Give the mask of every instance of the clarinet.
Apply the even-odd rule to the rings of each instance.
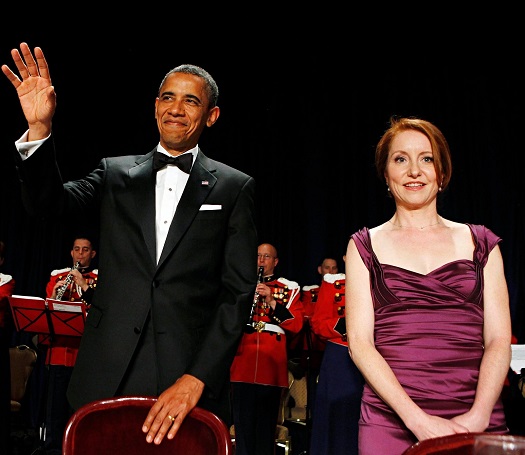
[[[256,312],[257,304],[259,299],[259,295],[258,292],[255,292],[254,298],[248,323],[246,325],[245,332],[248,333],[253,333],[256,329],[253,325],[253,318]],[[260,266],[258,269],[258,275],[257,284],[262,283],[263,279],[264,266]]]
[[[58,289],[56,295],[56,300],[62,300],[64,294],[66,290],[71,283],[74,277],[70,272],[67,276],[65,280],[65,283],[59,288]],[[74,265],[71,271],[76,270],[80,267],[80,261],[77,261]]]

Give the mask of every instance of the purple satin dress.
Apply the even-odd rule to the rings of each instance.
[[[366,227],[352,235],[362,259],[370,272],[372,295],[375,314],[375,345],[392,369],[401,384],[411,398],[427,413],[445,418],[451,418],[470,409],[474,399],[483,349],[483,270],[490,252],[501,239],[483,225],[469,225],[476,245],[472,260],[459,260],[447,263],[425,275],[387,264],[380,264],[372,249],[369,232]],[[417,440],[393,411],[365,384],[362,400],[359,427],[359,455],[399,455]],[[495,405],[487,432],[508,433],[501,398]]]

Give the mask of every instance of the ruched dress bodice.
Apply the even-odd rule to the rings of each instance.
[[[364,228],[352,235],[359,253],[370,273],[371,289],[375,315],[375,346],[385,359],[410,397],[427,413],[445,418],[451,418],[470,409],[474,399],[483,349],[483,270],[490,252],[501,239],[488,229],[479,225],[468,225],[472,232],[475,246],[472,260],[461,259],[443,265],[427,274],[422,274],[395,266],[379,263],[372,247],[369,230]],[[362,399],[360,428],[360,454],[399,454],[417,440],[397,416],[366,384]],[[496,403],[487,431],[507,433],[502,401]]]

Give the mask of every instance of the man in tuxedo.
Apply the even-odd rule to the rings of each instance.
[[[254,203],[255,182],[252,177],[204,155],[198,144],[202,132],[219,119],[218,88],[210,74],[195,65],[181,65],[169,71],[161,83],[155,103],[155,114],[160,140],[150,153],[101,159],[97,168],[83,179],[63,183],[56,163],[51,124],[56,107],[56,94],[42,49],[36,47],[33,54],[25,42],[11,52],[19,77],[5,64],[1,69],[17,91],[28,129],[16,143],[18,151],[15,155],[26,210],[41,216],[49,212],[58,217],[65,213],[96,208],[100,214],[99,265],[98,281],[68,391],[69,402],[75,408],[97,399],[132,394],[159,396],[145,419],[143,429],[147,442],[160,444],[164,437],[173,438],[186,415],[197,405],[215,412],[230,425],[229,370],[250,311],[256,283],[257,238]],[[176,156],[178,162],[168,161]]]

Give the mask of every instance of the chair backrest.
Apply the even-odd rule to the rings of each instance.
[[[308,394],[307,377],[304,373],[301,377],[295,376],[290,369],[288,371],[289,387],[284,406],[283,413],[286,420],[299,421],[306,422],[308,410]]]
[[[475,440],[475,435],[486,434],[491,434],[489,433],[460,433],[424,440],[416,443],[406,450],[402,455],[429,455],[433,454],[446,455],[471,455]]]
[[[31,375],[37,360],[37,354],[35,350],[25,345],[14,346],[9,348],[10,358],[11,397],[11,411],[18,412],[21,408],[21,403],[25,395],[28,381]]]
[[[166,436],[160,445],[146,442],[146,436],[142,431],[142,425],[150,408],[156,401],[156,397],[138,396],[128,396],[96,401],[85,405],[77,410],[68,421],[63,439],[63,455],[98,455],[102,453],[114,454],[145,455],[151,454],[232,455],[232,445],[228,429],[223,421],[212,412],[196,407],[187,415],[174,439],[168,440]]]

